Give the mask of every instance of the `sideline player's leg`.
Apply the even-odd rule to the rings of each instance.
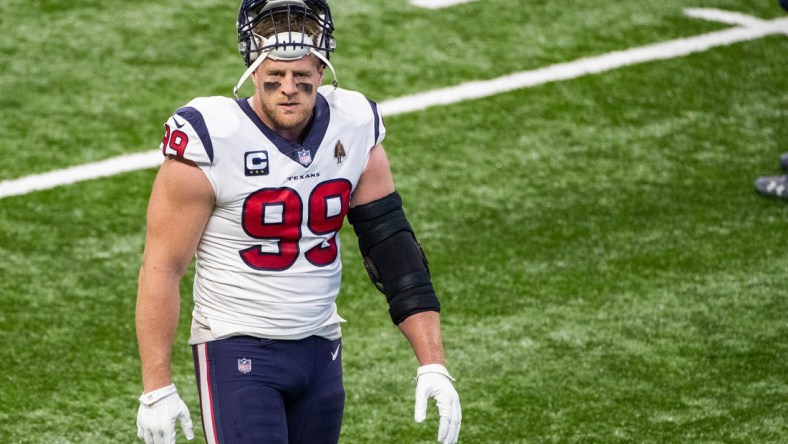
[[[788,176],[784,175],[778,176],[763,176],[756,179],[754,183],[754,187],[759,194],[766,197],[773,197],[788,200]]]

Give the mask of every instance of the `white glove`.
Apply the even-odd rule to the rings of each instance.
[[[171,385],[143,394],[139,399],[141,404],[138,411],[137,422],[137,436],[147,444],[174,444],[176,440],[175,420],[180,420],[184,435],[189,441],[194,438],[193,424],[187,407],[178,395],[175,385]]]
[[[445,444],[453,444],[457,442],[461,424],[461,410],[459,397],[452,383],[455,379],[451,377],[444,365],[436,364],[429,364],[418,368],[416,378],[417,382],[415,398],[415,411],[414,415],[416,422],[424,422],[429,398],[434,398],[437,404],[440,420],[437,440]]]

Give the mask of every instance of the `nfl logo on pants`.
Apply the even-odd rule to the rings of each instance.
[[[246,358],[241,358],[243,359],[238,359],[238,369],[240,373],[246,374],[250,372],[252,368],[252,364],[251,360]]]

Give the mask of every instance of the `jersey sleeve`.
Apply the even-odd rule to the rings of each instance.
[[[173,156],[191,161],[203,169],[210,166],[213,162],[213,144],[202,114],[194,107],[188,105],[177,110],[166,122],[164,128],[164,135],[160,148],[164,156]]]
[[[330,106],[332,119],[342,123],[344,129],[353,128],[352,130],[364,134],[365,141],[368,145],[365,149],[370,150],[376,145],[381,143],[385,137],[386,131],[381,110],[378,104],[360,92],[336,88],[329,85],[324,85],[317,90],[323,95]]]
[[[373,116],[374,122],[373,120],[374,135],[375,145],[380,144],[385,137],[386,133],[386,129],[383,121],[383,117],[379,105],[375,102],[371,100],[367,99],[369,102],[372,109]]]

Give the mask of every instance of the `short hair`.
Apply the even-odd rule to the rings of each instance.
[[[321,29],[320,25],[313,19],[310,19],[305,10],[301,10],[293,8],[285,8],[270,15],[270,19],[261,20],[254,28],[254,33],[260,37],[267,39],[273,35],[284,32],[296,32],[303,33],[310,37],[313,42],[317,42]],[[263,42],[259,42],[261,46]]]

